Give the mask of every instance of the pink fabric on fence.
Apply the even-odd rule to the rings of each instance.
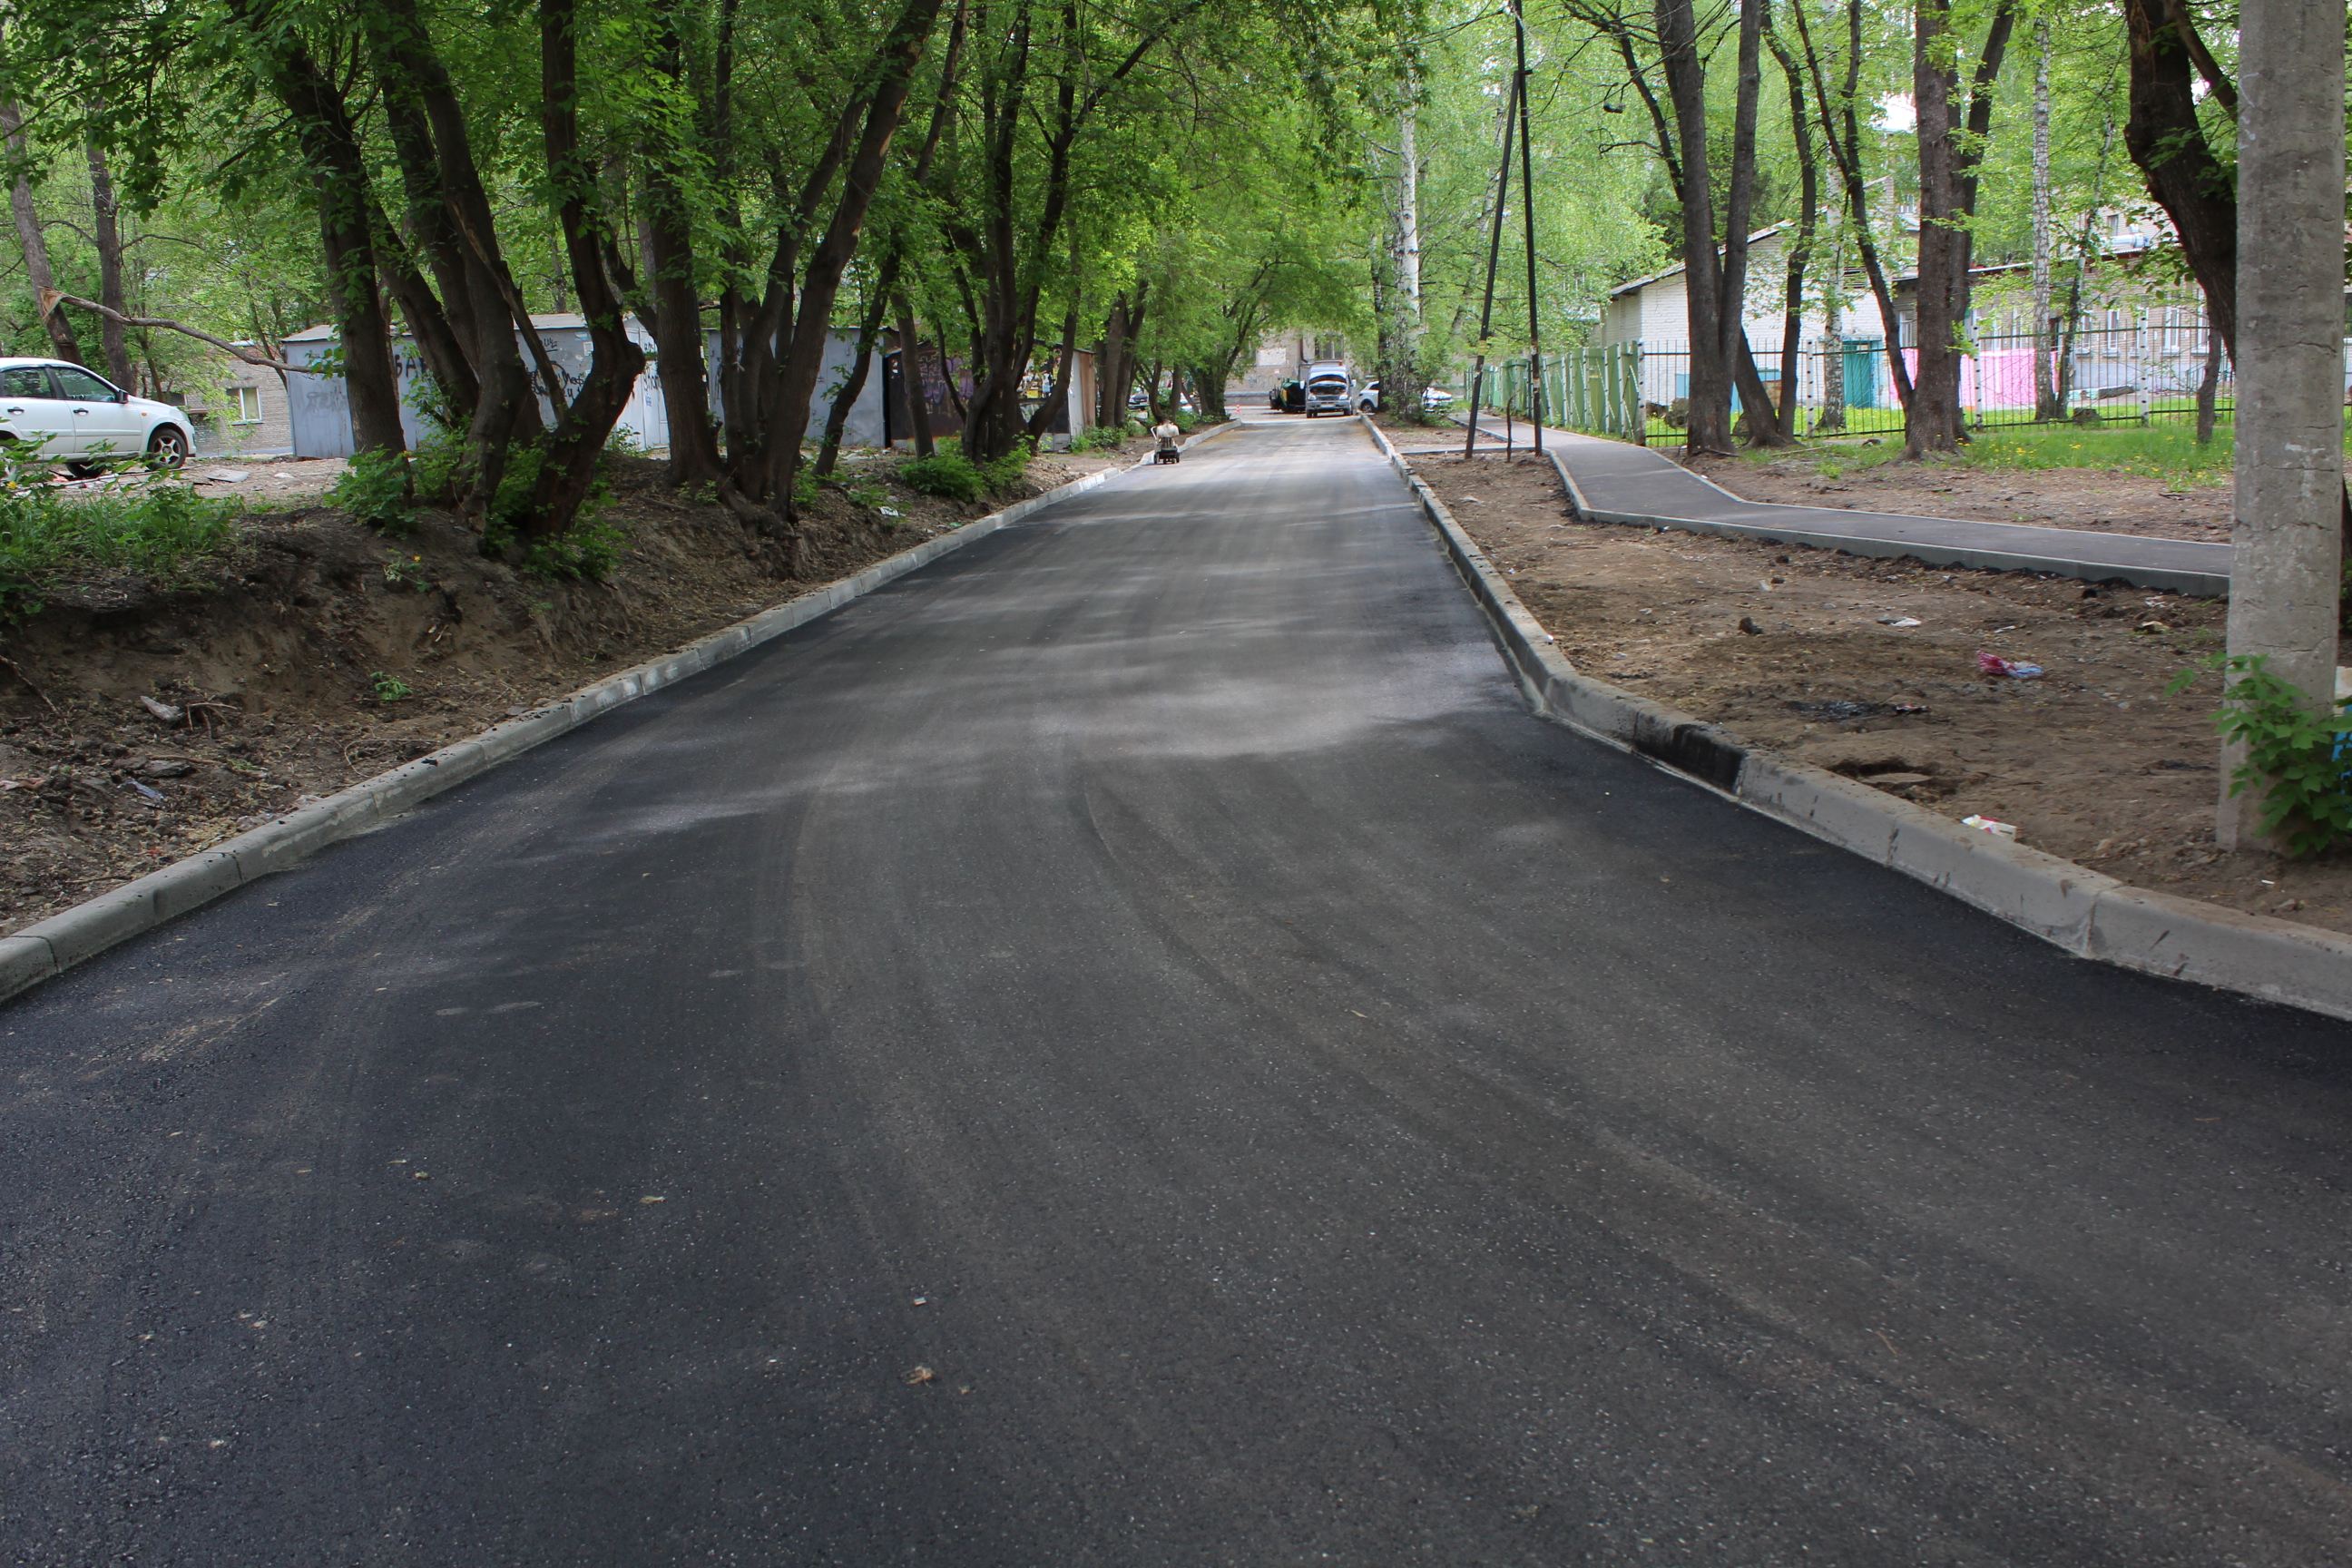
[[[2019,350],[1962,359],[1958,400],[1965,408],[2031,407],[2034,403],[2033,357],[2031,350]],[[1917,350],[1906,348],[1902,351],[1906,369],[1916,384],[1917,374]]]

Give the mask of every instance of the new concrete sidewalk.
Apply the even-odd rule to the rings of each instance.
[[[1912,556],[1929,565],[2044,572],[2096,582],[2119,579],[2142,587],[2210,596],[2226,596],[2230,576],[2229,545],[2044,527],[1746,501],[1674,462],[1654,448],[1546,427],[1543,448],[1559,467],[1580,514],[1592,521],[1651,527],[1662,526],[1829,549],[1878,558]],[[1503,445],[1501,424],[1481,420],[1480,450]],[[1527,447],[1534,428],[1521,421],[1512,426],[1515,448]]]

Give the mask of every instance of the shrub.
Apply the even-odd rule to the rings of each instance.
[[[1013,449],[1000,458],[974,466],[981,479],[991,492],[1003,492],[1025,480],[1026,465],[1034,448],[1026,438],[1017,441]]]
[[[412,474],[405,454],[369,449],[353,455],[344,473],[329,490],[327,500],[349,512],[354,521],[385,534],[404,535],[415,531]]]
[[[897,475],[902,482],[918,492],[968,502],[980,501],[985,483],[982,474],[959,451],[943,442],[934,457],[916,459],[900,465]]]
[[[2310,711],[2300,690],[2267,670],[2268,656],[2213,655],[2191,666],[2168,685],[2167,694],[2179,694],[2202,672],[2220,672],[2231,679],[2212,722],[2223,738],[2247,745],[2247,760],[2231,773],[2231,796],[2259,787],[2263,793],[2259,820],[2262,833],[2283,843],[2291,855],[2312,856],[2352,834],[2352,762],[2345,754],[2352,721],[2334,712],[2324,718]]]
[[[533,542],[523,563],[523,569],[543,577],[606,582],[618,565],[626,537],[624,532],[614,525],[589,521],[584,514],[566,533]]]
[[[1115,447],[1121,444],[1127,434],[1123,429],[1106,426],[1095,426],[1082,431],[1073,441],[1071,450],[1081,452],[1093,451]]]

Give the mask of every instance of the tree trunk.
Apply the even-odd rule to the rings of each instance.
[[[899,296],[898,315],[900,384],[908,401],[910,430],[914,449],[919,458],[935,456],[929,396],[922,367],[915,317],[904,293]]]
[[[1912,96],[1916,112],[1919,198],[1916,305],[1917,375],[1906,422],[1907,458],[1957,452],[1959,428],[1958,378],[1962,360],[1955,346],[1963,276],[1959,242],[1959,206],[1955,169],[1957,118],[1952,108],[1957,81],[1948,22],[1948,0],[1916,0]]]
[[[1990,138],[1996,88],[2015,20],[2015,0],[1999,0],[1974,70],[1966,122],[1967,135],[1955,149],[1953,164],[1958,226],[1955,237],[1955,331],[1965,330],[1972,303],[1973,221],[1979,189],[1979,173]],[[1964,422],[1955,426],[1955,440],[1968,440]]]
[[[228,11],[257,44],[272,90],[289,111],[305,166],[315,187],[327,283],[337,318],[355,451],[404,451],[395,367],[391,352],[389,324],[380,289],[367,163],[360,135],[340,89],[307,49],[273,20],[251,9],[252,0],[229,0]]]
[[[1780,417],[1783,429],[1791,432],[1797,414],[1803,322],[1804,284],[1819,223],[1819,165],[1807,110],[1802,73],[1781,38],[1771,26],[1768,10],[1762,32],[1785,78],[1790,123],[1800,167],[1801,191],[1798,235],[1788,258],[1785,284],[1783,332],[1780,365]]]
[[[401,176],[405,208],[403,230],[413,265],[399,269],[394,293],[455,419],[469,426],[478,405],[479,383],[473,359],[478,339],[466,279],[462,245],[440,193],[437,157],[433,148],[429,122],[411,93],[385,91],[386,122]],[[418,265],[430,273],[437,292],[423,288]]]
[[[709,414],[708,377],[693,237],[694,225],[685,187],[685,164],[689,153],[676,143],[681,132],[676,126],[652,147],[645,164],[648,272],[646,282],[655,313],[656,363],[669,425],[669,477],[674,486],[715,484],[721,473],[718,435]],[[688,92],[674,0],[663,0],[656,8],[655,71],[678,93]]]
[[[2237,254],[2260,258],[2237,279],[2245,331],[2236,342],[2235,498],[2227,651],[2232,658],[2264,657],[2269,673],[2299,689],[2311,714],[2332,714],[2338,641],[2343,479],[2344,85],[2346,33],[2340,6],[2259,3],[2244,6],[2241,18]],[[2242,744],[2224,748],[2216,838],[2224,850],[2260,842],[2260,791],[2230,796],[2226,781],[2245,758]]]
[[[1722,353],[1738,387],[1748,441],[1757,447],[1783,447],[1790,444],[1780,429],[1775,406],[1756,366],[1747,333],[1745,310],[1748,237],[1754,197],[1758,107],[1760,91],[1760,43],[1765,0],[1741,0],[1731,164],[1728,176],[1717,328]]]
[[[2204,292],[2209,318],[2242,369],[2237,351],[2237,311],[2239,220],[2231,172],[2218,162],[2204,137],[2196,107],[2194,61],[2185,40],[2179,0],[2124,0],[2130,70],[2129,117],[2125,127],[2125,143],[2152,197],[2166,210],[2190,268]]]
[[[99,257],[100,275],[100,302],[114,312],[128,314],[123,283],[123,249],[119,223],[119,206],[107,162],[100,148],[93,142],[86,147],[92,192],[93,241]],[[126,390],[133,389],[133,373],[123,324],[120,321],[101,316],[101,340],[109,377]]]
[[[1420,89],[1418,71],[1409,68],[1405,88],[1407,97],[1400,116],[1399,180],[1393,245],[1393,343],[1380,370],[1383,410],[1409,420],[1420,420],[1422,394],[1426,382],[1426,369],[1423,363],[1423,325],[1419,203],[1418,94]]]
[[[2195,439],[2197,446],[2208,446],[2212,442],[2216,421],[2218,387],[2223,355],[2220,336],[2211,328],[2209,320],[2206,330],[2207,352],[2198,390]]]
[[[1846,281],[1842,237],[1832,252],[1828,287],[1824,290],[1824,330],[1821,343],[1822,372],[1822,410],[1814,429],[1819,432],[1842,432],[1847,427],[1843,379],[1844,346],[1843,321]]]
[[[12,215],[37,304],[56,284],[45,234],[29,182],[21,173],[13,183],[11,193]],[[77,363],[83,363],[83,355],[74,326],[61,307],[46,310],[42,319],[53,357]],[[13,158],[22,161],[26,155],[26,140],[21,129],[21,109],[14,100],[0,103],[0,132],[5,132],[6,147]]]
[[[541,113],[549,179],[576,294],[592,342],[591,366],[551,439],[534,485],[530,513],[520,524],[526,536],[546,538],[566,533],[594,487],[603,449],[629,400],[646,357],[625,331],[623,304],[604,276],[598,239],[605,223],[597,202],[597,170],[580,147],[573,0],[541,0]]]
[[[2036,422],[2052,422],[2064,418],[2063,405],[2057,400],[2053,355],[2050,131],[2051,101],[2049,70],[2052,55],[2051,31],[2046,19],[2035,24],[2036,68],[2034,83],[2032,179],[2032,314]]]
[[[793,483],[800,462],[800,446],[819,374],[841,276],[855,251],[917,68],[942,0],[906,0],[877,54],[880,69],[855,152],[846,163],[842,193],[822,241],[810,258],[794,314],[792,339],[772,398],[765,430],[768,489],[789,520]]]
[[[1730,411],[1731,378],[1721,322],[1727,304],[1717,258],[1714,205],[1708,172],[1705,68],[1698,49],[1692,0],[1656,0],[1655,12],[1664,68],[1682,156],[1680,186],[1690,360],[1685,452],[1731,452]]]
[[[1850,0],[1846,9],[1847,38],[1844,79],[1833,110],[1802,4],[1792,5],[1815,89],[1824,137],[1839,170],[1858,254],[1877,305],[1891,380],[1900,404],[1907,410],[1913,396],[1912,379],[1901,351],[1892,289],[1873,235],[1868,206],[1868,186],[1864,175],[1857,104],[1862,53],[1863,0]]]
[[[420,123],[425,135],[409,134],[403,177],[413,204],[437,193],[436,242],[446,242],[461,285],[453,290],[444,280],[454,331],[461,321],[472,329],[467,345],[478,388],[453,500],[460,515],[483,527],[504,474],[511,444],[541,429],[537,402],[516,336],[529,326],[499,248],[493,214],[472,147],[463,106],[414,0],[381,0],[360,10],[388,98]],[[430,166],[409,166],[412,154],[431,156]]]
[[[850,370],[832,400],[814,473],[822,479],[834,472],[849,417],[869,377],[874,346],[887,310],[892,278],[885,277],[874,289],[862,319]]]

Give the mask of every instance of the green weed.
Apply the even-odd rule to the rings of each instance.
[[[2231,773],[2231,796],[2261,789],[2260,831],[2284,844],[2291,855],[2313,856],[2352,834],[2352,760],[2345,756],[2345,737],[2352,731],[2352,721],[2333,710],[2325,718],[2311,712],[2302,691],[2267,670],[2268,655],[2230,656],[2216,653],[2196,662],[2166,686],[2168,695],[2179,695],[2201,674],[2218,672],[2231,678],[2212,722],[2225,740],[2246,744],[2248,760]]]
[[[348,511],[354,521],[390,535],[406,535],[415,531],[412,480],[408,459],[404,453],[370,450],[353,454],[345,470],[327,494],[328,500]]]
[[[0,623],[38,612],[40,584],[60,574],[84,568],[134,573],[170,584],[194,579],[203,567],[226,556],[235,544],[236,502],[202,498],[187,486],[163,485],[148,489],[62,497],[45,482],[45,471],[0,464]]]
[[[384,671],[375,671],[371,676],[374,695],[379,704],[391,704],[404,700],[412,695],[411,688],[398,678]]]

